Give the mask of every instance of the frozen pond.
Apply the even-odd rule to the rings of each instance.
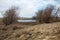
[[[36,22],[36,20],[16,20],[19,22]]]

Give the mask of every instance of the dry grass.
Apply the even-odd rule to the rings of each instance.
[[[30,27],[28,26],[34,26],[32,25],[25,25],[21,24],[20,26],[20,23],[14,23],[16,24],[11,24],[6,26],[2,24],[0,26],[0,40],[4,40],[4,39],[9,37],[15,30],[20,30],[26,28]]]
[[[14,25],[12,24],[12,25],[9,25],[10,27],[11,28],[12,25],[14,26],[13,29],[16,26],[18,27],[19,26],[20,27],[23,26],[23,28],[20,29],[17,28],[16,30],[13,31],[10,35],[5,38],[3,36],[2,38],[4,38],[3,40],[60,40],[60,22],[56,22],[56,23],[49,23],[49,24],[40,24],[33,26],[31,25],[30,27],[29,25],[24,25],[25,26],[21,25],[19,26],[19,24],[14,24]],[[16,25],[14,26],[14,25]],[[11,29],[10,30],[11,31]],[[4,34],[6,34],[4,33]],[[18,25],[18,26],[17,25]],[[25,28],[24,27],[25,27]],[[6,36],[6,35],[5,35]],[[1,36],[0,37],[1,37]]]

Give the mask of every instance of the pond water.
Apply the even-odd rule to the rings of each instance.
[[[16,20],[19,22],[36,22],[36,20]]]

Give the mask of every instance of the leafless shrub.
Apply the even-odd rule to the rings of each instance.
[[[13,7],[9,9],[5,12],[3,19],[3,23],[6,25],[12,24],[12,23],[16,22],[18,18],[17,11],[18,8],[17,7]]]
[[[59,20],[59,17],[58,17],[56,12],[56,16],[55,14],[53,17],[52,12],[54,8],[53,6],[49,6],[44,10],[37,11],[39,12],[36,14],[36,18],[38,23],[45,23],[56,22]]]

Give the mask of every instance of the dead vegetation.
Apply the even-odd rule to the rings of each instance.
[[[3,19],[3,23],[6,25],[8,25],[16,22],[18,18],[18,13],[17,12],[18,8],[16,7],[11,7],[11,8],[7,10],[3,16],[4,16]]]
[[[49,6],[48,6],[44,9],[43,10],[39,10],[36,14],[36,19],[38,23],[46,23],[59,22],[60,21],[60,17],[58,15],[58,9],[56,13],[53,13],[54,7],[55,6],[51,5]],[[52,15],[53,14],[55,15]]]
[[[3,22],[5,25],[0,25],[0,40],[60,40],[60,22],[57,22],[60,21],[60,18],[57,15],[54,15],[54,16],[52,15],[52,11],[54,7],[52,6],[47,7],[45,10],[40,10],[40,11],[38,11],[37,15],[36,15],[36,17],[33,17],[34,20],[36,18],[36,19],[38,23],[43,23],[43,24],[37,24],[36,26],[35,23],[24,23],[24,24],[23,23],[15,23],[17,20],[18,17],[17,18],[16,9],[15,8],[12,8],[6,11],[4,17],[3,17]],[[56,22],[56,23],[52,23],[52,22]],[[45,24],[45,23],[48,23],[48,24]],[[56,14],[58,13],[56,12]],[[29,24],[31,24],[30,26]],[[32,24],[34,24],[33,26]],[[7,26],[4,26],[7,25]],[[14,24],[13,23],[14,23]],[[26,24],[27,24],[27,25]]]
[[[39,24],[31,27],[19,29],[13,31],[10,35],[3,39],[4,40],[60,40],[60,23],[56,22],[58,23],[54,23],[50,24],[51,23],[47,24],[40,24],[42,25]],[[6,35],[5,34],[5,36],[6,36]],[[1,36],[0,35],[0,37],[1,37]],[[3,37],[2,36],[2,38],[3,38]]]

